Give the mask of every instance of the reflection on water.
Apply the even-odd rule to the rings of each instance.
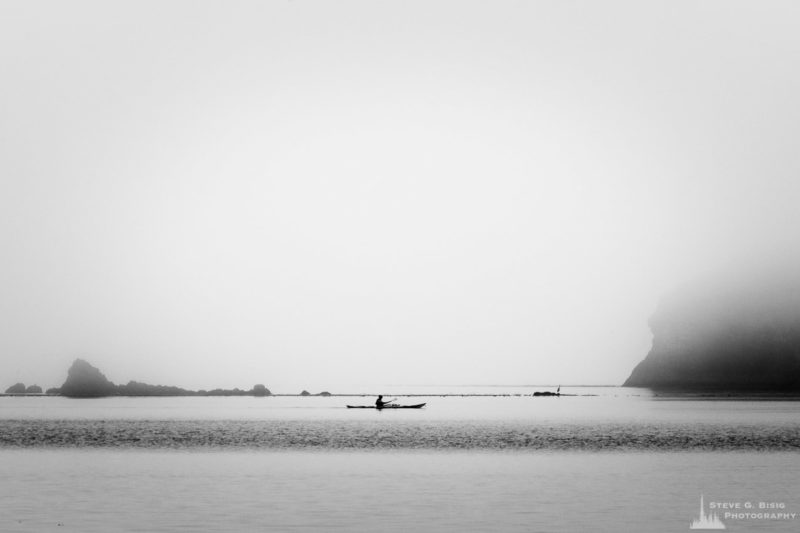
[[[137,531],[155,533],[186,531],[218,531],[465,532],[664,532],[685,531],[696,516],[701,493],[709,501],[782,501],[791,512],[800,510],[800,483],[796,477],[796,453],[630,453],[610,454],[549,452],[533,454],[464,452],[442,453],[406,452],[184,452],[116,450],[0,450],[4,480],[0,487],[0,532],[82,532]],[[727,522],[730,531],[796,532],[800,521]]]
[[[0,420],[287,420],[382,421],[393,423],[399,420],[422,421],[522,421],[540,424],[581,423],[593,424],[609,422],[685,423],[774,424],[792,423],[800,418],[800,401],[771,401],[760,399],[731,401],[726,397],[715,399],[686,396],[656,397],[649,390],[612,387],[566,388],[561,391],[576,396],[538,397],[520,396],[520,389],[508,389],[509,396],[445,396],[435,394],[409,397],[398,396],[398,403],[412,404],[425,402],[428,406],[421,410],[347,410],[346,405],[374,405],[375,396],[311,397],[285,396],[257,398],[251,397],[118,397],[94,399],[71,399],[59,397],[0,397]],[[469,388],[470,393],[495,394],[504,388]],[[443,392],[454,394],[452,389]]]
[[[111,398],[91,400],[56,398],[0,398],[0,462],[4,481],[0,485],[0,532],[80,532],[137,531],[161,533],[184,531],[433,531],[546,531],[556,533],[582,531],[685,531],[696,516],[700,494],[710,501],[775,501],[800,514],[800,484],[795,470],[800,444],[800,401],[721,401],[686,397],[664,398],[636,389],[575,389],[576,396],[534,398],[519,396],[468,397],[431,395],[408,403],[427,402],[425,410],[346,410],[346,403],[372,402],[373,398],[314,397],[232,398]],[[797,531],[800,521],[727,523],[730,531]]]
[[[371,403],[372,397],[113,398],[82,400],[59,398],[0,398],[0,447],[176,448],[181,449],[210,448],[299,449],[432,449],[606,450],[800,450],[800,402],[755,400],[736,401],[701,399],[689,397],[654,397],[648,390],[609,388],[561,389],[576,396],[549,397],[511,396],[436,396],[414,397],[413,403],[426,401],[426,409],[382,411],[345,409],[345,404]],[[496,394],[496,388],[469,391]]]

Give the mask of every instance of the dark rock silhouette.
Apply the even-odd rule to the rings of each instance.
[[[705,283],[688,285],[663,298],[649,322],[653,337],[653,346],[647,357],[636,366],[623,386],[644,387],[663,389],[753,391],[775,392],[800,390],[800,279],[794,275],[745,280],[727,279]]]
[[[270,396],[271,392],[262,384],[253,385],[252,394],[257,397]]]
[[[32,394],[40,394],[42,393],[42,389],[40,386],[36,385],[30,385],[25,389],[25,393]]]
[[[312,395],[306,390],[303,390],[300,394],[300,396],[308,396]]]
[[[331,393],[327,391],[324,391],[317,394],[319,396],[328,397],[333,395]]]
[[[207,396],[247,396],[252,395],[252,391],[245,391],[238,388],[232,389],[214,389],[206,393]]]
[[[173,386],[153,385],[134,381],[130,381],[125,385],[120,385],[117,387],[116,394],[126,396],[187,396],[196,395],[197,393],[188,390]]]
[[[47,393],[59,393],[65,396],[76,398],[90,398],[110,396],[253,396],[270,396],[271,392],[263,385],[255,385],[252,390],[231,389],[216,389],[208,391],[202,390],[197,392],[174,386],[154,385],[132,381],[124,385],[116,385],[110,381],[96,368],[82,359],[77,359],[69,369],[67,379],[60,389],[49,389]]]
[[[22,383],[17,383],[13,385],[6,389],[5,393],[8,394],[21,394],[26,392],[26,388],[24,384]]]
[[[76,359],[73,363],[69,370],[67,379],[61,387],[61,394],[68,397],[81,398],[98,397],[109,396],[118,394],[118,388],[111,382],[96,368],[87,362],[81,359]]]

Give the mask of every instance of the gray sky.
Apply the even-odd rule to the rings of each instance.
[[[133,379],[195,388],[248,386],[261,381],[276,392],[328,389],[334,392],[352,384],[621,383],[651,345],[647,321],[661,294],[684,281],[756,257],[794,255],[800,235],[800,68],[800,2],[468,2],[464,1],[112,2],[38,2],[0,2],[0,389],[18,381],[60,386],[72,358],[85,357],[118,383]]]

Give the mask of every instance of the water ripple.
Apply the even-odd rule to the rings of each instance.
[[[745,426],[681,424],[609,424],[587,425],[563,424],[545,426],[525,423],[449,422],[426,423],[403,421],[391,424],[321,420],[257,421],[226,420],[214,421],[110,420],[4,420],[0,426],[0,447],[28,448],[33,447],[190,449],[195,448],[314,449],[453,449],[585,450],[589,451],[612,450],[800,450],[800,426]]]

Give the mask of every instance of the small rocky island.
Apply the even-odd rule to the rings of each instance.
[[[27,387],[22,383],[16,383],[5,390],[5,394],[9,395],[36,394],[42,394],[42,388],[37,385],[31,385]]]
[[[763,279],[759,281],[728,279],[688,285],[663,298],[649,323],[653,336],[653,347],[646,358],[637,365],[623,386],[692,391],[736,391],[791,392],[800,391],[800,283],[796,276]]]
[[[221,389],[193,391],[173,386],[153,385],[131,381],[124,385],[116,385],[107,379],[101,371],[83,359],[76,359],[68,371],[67,379],[60,389],[52,389],[52,393],[59,393],[64,396],[75,398],[91,398],[113,396],[270,396],[271,392],[262,384],[257,384],[251,390],[229,389]]]

